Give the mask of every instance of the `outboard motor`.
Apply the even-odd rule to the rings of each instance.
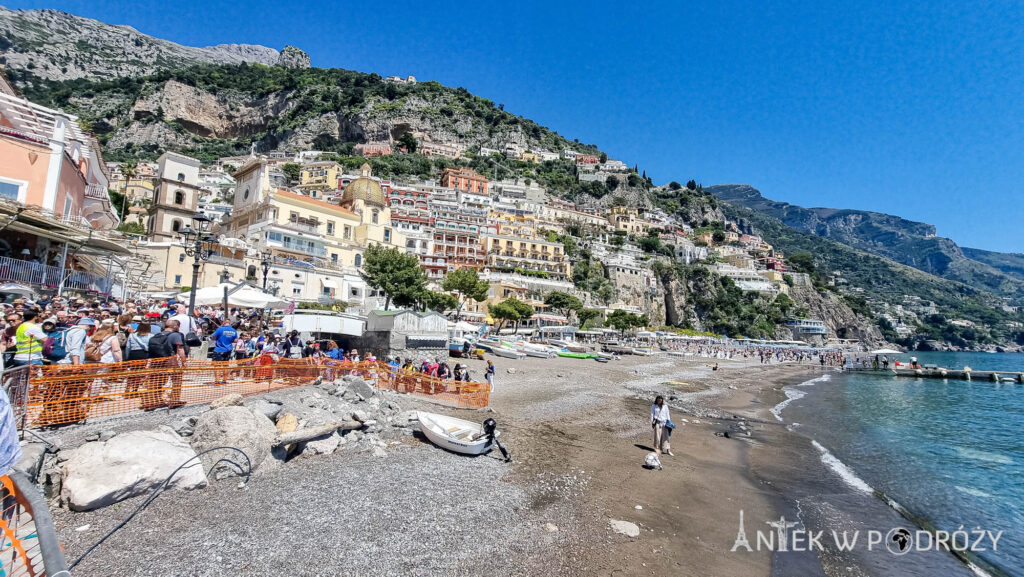
[[[511,460],[510,454],[497,438],[496,431],[497,424],[495,419],[489,418],[482,423],[484,436],[486,436],[490,441],[496,445],[501,452],[506,462],[510,462]]]

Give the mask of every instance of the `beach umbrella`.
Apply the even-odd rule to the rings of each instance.
[[[877,349],[879,350],[870,351],[870,354],[903,354],[902,351],[891,349]]]

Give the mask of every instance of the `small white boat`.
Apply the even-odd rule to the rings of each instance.
[[[482,424],[468,421],[444,415],[419,411],[418,415],[419,427],[422,433],[433,443],[439,447],[457,453],[469,455],[481,455],[491,450],[494,445],[490,437],[485,435]],[[494,431],[495,438],[500,435],[500,431]]]
[[[490,352],[495,355],[506,358],[519,359],[524,359],[527,353],[503,346],[493,346]]]
[[[650,356],[655,354],[654,349],[650,348],[644,348],[638,347],[632,349],[632,353],[636,355],[646,356]]]
[[[689,356],[689,354],[681,351],[672,351],[667,354],[670,356],[677,357],[681,357],[685,358],[685,357]]]

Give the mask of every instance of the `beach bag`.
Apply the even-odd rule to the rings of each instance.
[[[99,362],[102,357],[102,342],[96,342],[91,340],[85,347],[85,360],[91,362]]]
[[[66,357],[67,353],[66,346],[66,334],[67,330],[61,330],[46,339],[43,346],[43,353],[46,358],[54,362],[62,360]]]
[[[650,452],[646,457],[644,467],[651,470],[660,470],[663,468],[659,457],[656,452]]]
[[[152,358],[163,358],[172,356],[176,353],[168,343],[169,332],[161,332],[151,337],[148,345],[149,357]]]

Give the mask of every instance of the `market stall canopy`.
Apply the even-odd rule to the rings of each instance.
[[[244,285],[240,286],[230,283],[222,283],[215,286],[205,287],[196,291],[196,305],[217,305],[223,303],[225,286],[228,290],[228,306],[247,308],[263,308],[282,309],[288,306],[289,302],[285,300]],[[190,293],[186,292],[178,295],[177,298],[182,302],[189,303]]]

